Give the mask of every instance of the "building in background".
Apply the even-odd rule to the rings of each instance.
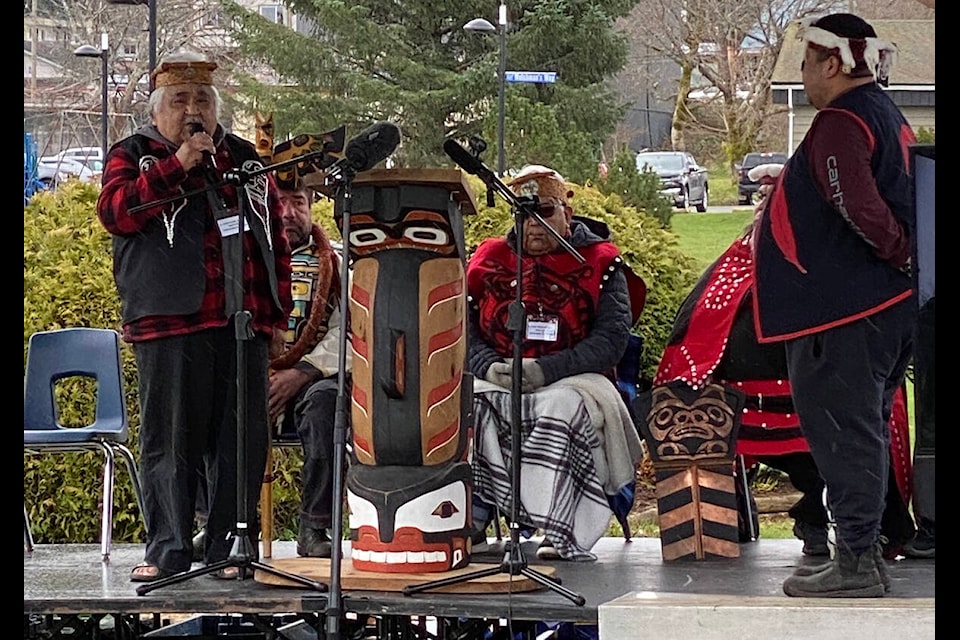
[[[935,129],[935,20],[891,20],[870,20],[880,38],[894,42],[898,47],[897,60],[892,70],[887,90],[895,103],[901,110],[915,132],[923,128],[932,133]],[[809,102],[803,88],[800,66],[804,52],[804,45],[796,36],[796,26],[792,25],[788,30],[775,67],[771,82],[774,104],[786,105],[788,124],[784,147],[789,153],[793,152],[809,128],[816,110]]]
[[[30,133],[40,156],[48,156],[70,147],[99,146],[101,118],[100,66],[74,55],[74,50],[82,44],[98,44],[100,30],[108,32],[110,47],[108,60],[109,140],[120,140],[150,119],[146,108],[149,91],[148,62],[150,58],[148,31],[148,12],[146,4],[126,6],[89,0],[53,6],[34,0],[26,5],[24,17],[24,133]],[[217,0],[197,0],[193,3],[157,1],[157,58],[170,51],[184,47],[200,51],[226,63],[235,45],[229,37],[223,12]],[[238,0],[241,5],[269,20],[305,34],[314,33],[314,25],[280,3],[261,0]],[[235,122],[227,106],[221,118],[226,126],[240,135],[252,136],[252,123]],[[254,75],[263,83],[274,80],[268,72]],[[95,15],[85,9],[87,4],[98,9]]]

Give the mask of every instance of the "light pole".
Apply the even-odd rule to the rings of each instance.
[[[74,55],[81,57],[95,57],[101,59],[101,147],[102,153],[101,160],[105,161],[108,145],[108,59],[109,55],[108,38],[108,33],[101,33],[101,45],[99,50],[91,45],[83,45],[74,50]]]
[[[149,62],[148,77],[151,77],[150,81],[152,90],[152,72],[156,68],[157,56],[157,0],[106,0],[107,4],[126,5],[148,5],[148,36]]]
[[[505,97],[507,9],[505,0],[501,0],[499,7],[498,21],[499,25],[499,54],[498,77],[498,177],[504,177],[506,160],[505,153]],[[498,29],[484,18],[476,18],[465,24],[463,28],[467,31],[479,33],[495,33]]]

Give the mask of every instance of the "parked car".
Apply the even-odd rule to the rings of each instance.
[[[48,188],[54,188],[71,177],[75,177],[84,182],[98,182],[102,175],[102,161],[89,158],[86,164],[78,160],[65,157],[57,159],[50,157],[43,157],[37,162],[37,178]]]
[[[738,182],[739,204],[754,204],[760,183],[749,179],[749,170],[759,165],[772,163],[785,164],[787,160],[787,155],[783,153],[769,152],[752,152],[745,155],[740,163],[734,166],[738,173]]]
[[[72,159],[87,164],[89,160],[97,160],[102,164],[104,159],[101,146],[95,147],[74,147],[65,149],[54,155],[41,157],[41,160],[47,160]]]
[[[660,179],[662,188],[661,193],[672,201],[675,207],[686,210],[693,205],[698,212],[707,212],[709,191],[708,171],[698,164],[691,153],[679,151],[645,151],[637,154],[636,163],[638,171],[654,171]]]

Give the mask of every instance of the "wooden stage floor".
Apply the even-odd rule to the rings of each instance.
[[[713,598],[730,603],[731,596],[743,598],[743,604],[757,598],[785,608],[809,606],[811,599],[791,599],[782,594],[781,583],[800,564],[823,560],[803,557],[799,540],[760,540],[742,545],[740,558],[663,562],[658,538],[635,538],[631,541],[613,537],[603,539],[593,548],[599,560],[587,563],[551,562],[564,587],[586,598],[583,607],[546,587],[520,593],[451,594],[428,591],[406,595],[401,591],[342,590],[343,610],[373,616],[421,616],[457,618],[570,621],[579,624],[598,624],[599,606],[634,592],[695,595],[701,605]],[[130,569],[142,559],[143,545],[114,544],[109,561],[101,561],[98,544],[79,545],[37,545],[32,553],[24,553],[24,621],[30,616],[91,614],[154,615],[228,613],[252,614],[311,613],[323,615],[327,606],[327,593],[303,587],[275,586],[251,579],[225,581],[202,575],[137,594],[137,584],[129,582]],[[888,562],[893,585],[888,597],[871,600],[874,605],[886,607],[924,602],[930,608],[935,597],[935,560],[903,560]],[[503,544],[491,539],[490,550],[473,556],[473,562],[499,565],[504,555]],[[295,542],[278,542],[273,544],[273,557],[262,562],[295,557]],[[545,565],[535,557],[536,539],[524,542],[522,548],[531,570]],[[345,544],[343,566],[349,565],[349,544]]]

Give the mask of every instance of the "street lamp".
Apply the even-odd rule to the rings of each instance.
[[[499,57],[498,80],[498,100],[499,104],[498,121],[498,177],[503,177],[505,170],[505,101],[506,56],[507,9],[505,0],[502,0],[499,6]],[[498,29],[484,18],[476,18],[465,24],[463,29],[470,32],[481,33],[495,33]]]
[[[107,153],[108,141],[108,58],[109,54],[108,39],[108,33],[101,33],[101,46],[99,50],[91,45],[83,45],[74,50],[74,55],[81,57],[93,57],[101,59],[101,144],[102,154],[101,158],[105,161]]]

